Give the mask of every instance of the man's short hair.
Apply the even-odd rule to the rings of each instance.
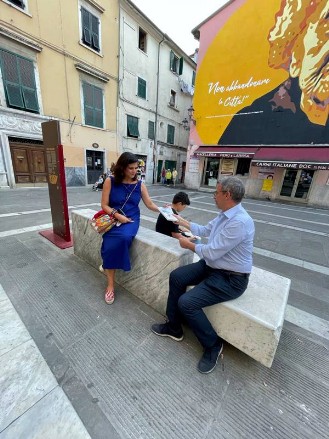
[[[219,179],[217,184],[221,186],[221,190],[230,192],[232,200],[238,202],[239,202],[243,199],[245,192],[245,188],[242,182],[239,178],[230,176],[231,177],[224,177]]]
[[[175,204],[179,203],[180,201],[182,204],[183,205],[190,205],[190,201],[188,196],[187,193],[183,192],[180,192],[176,193],[173,199],[172,203]]]

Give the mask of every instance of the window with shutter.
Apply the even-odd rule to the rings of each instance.
[[[148,138],[154,140],[155,136],[155,125],[153,121],[148,121]]]
[[[141,50],[146,53],[147,45],[147,35],[145,31],[143,29],[139,28],[139,32],[138,47]]]
[[[194,70],[192,73],[192,86],[196,86],[195,85],[196,72]]]
[[[84,108],[84,112],[85,124],[88,125],[100,128],[104,128],[103,117],[103,90],[100,88],[88,83],[83,82],[82,86],[83,90]]]
[[[39,113],[39,109],[33,62],[30,60],[10,52],[0,49],[0,62],[5,92],[6,100],[8,107],[16,108],[31,112]]]
[[[169,124],[168,123],[167,132],[167,143],[170,144],[174,144],[175,127]]]
[[[183,58],[182,56],[179,60],[179,75],[182,75],[183,71]]]
[[[81,12],[82,34],[82,42],[89,47],[99,52],[100,50],[99,27],[99,19],[85,8],[81,7]]]
[[[171,49],[170,56],[170,70],[175,73],[178,73],[180,62],[179,58],[175,55],[175,54]]]
[[[171,107],[175,107],[176,105],[176,92],[173,90],[171,90],[171,92],[169,104]]]
[[[138,78],[138,88],[137,95],[140,97],[144,99],[146,99],[146,81],[143,79],[139,77]]]
[[[138,138],[139,136],[138,122],[138,118],[133,116],[127,115],[127,136],[129,137]]]
[[[20,7],[21,9],[25,9],[25,4],[24,0],[8,0],[8,1],[16,6]]]

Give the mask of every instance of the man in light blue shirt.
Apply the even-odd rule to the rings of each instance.
[[[153,324],[151,330],[157,335],[169,337],[177,341],[183,340],[182,320],[183,316],[204,348],[204,352],[198,364],[198,370],[202,373],[208,373],[213,370],[223,349],[223,342],[217,334],[203,311],[204,307],[234,299],[243,294],[247,287],[252,265],[253,242],[255,230],[253,220],[240,204],[245,192],[243,184],[237,177],[225,177],[218,181],[214,196],[215,202],[220,211],[217,217],[205,226],[190,222],[177,215],[178,224],[187,228],[195,235],[209,238],[207,244],[195,244],[188,238],[183,237],[179,239],[181,247],[192,250],[201,258],[199,262],[181,267],[171,272],[169,282],[169,293],[166,312],[168,320],[165,324]],[[187,287],[194,285],[191,290],[187,291]]]

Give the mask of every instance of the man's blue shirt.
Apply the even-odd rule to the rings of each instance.
[[[240,203],[228,210],[219,214],[215,219],[209,222],[205,227],[192,222],[190,225],[191,232],[202,237],[209,237],[207,244],[196,244],[195,251],[200,258],[204,259],[207,265],[213,268],[222,269],[244,273],[250,273],[252,268],[253,241],[254,237],[255,229],[253,220]]]

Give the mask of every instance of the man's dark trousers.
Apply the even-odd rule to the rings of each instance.
[[[205,348],[213,347],[216,343],[218,338],[217,334],[201,308],[237,298],[246,290],[249,276],[237,275],[208,267],[203,259],[196,263],[178,268],[171,272],[169,282],[169,293],[166,313],[170,324],[173,329],[177,330],[181,328],[182,314],[193,331],[201,344]],[[194,288],[186,292],[187,287],[195,284]]]

